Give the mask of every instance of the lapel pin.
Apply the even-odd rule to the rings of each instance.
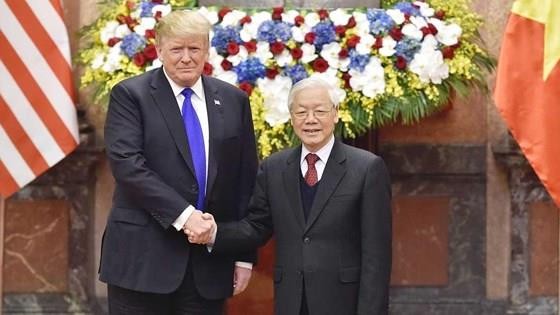
[[[215,105],[221,105],[220,101],[215,99],[214,100]]]

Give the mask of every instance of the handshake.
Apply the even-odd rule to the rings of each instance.
[[[193,244],[205,244],[210,245],[214,243],[215,238],[217,229],[217,225],[215,221],[213,216],[209,213],[204,213],[196,209],[190,216],[187,221],[183,227],[183,231],[188,238],[188,241]]]

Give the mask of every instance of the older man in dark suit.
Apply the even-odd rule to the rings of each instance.
[[[204,65],[209,55],[209,22],[198,13],[189,11],[176,11],[162,18],[156,28],[156,46],[162,67],[121,82],[113,88],[108,109],[105,133],[106,150],[116,183],[112,207],[105,230],[100,268],[100,279],[108,284],[109,314],[222,314],[225,298],[243,290],[249,281],[251,264],[254,254],[221,256],[211,255],[206,247],[189,243],[183,230],[188,230],[201,239],[210,237],[214,224],[202,218],[213,216],[220,221],[234,221],[243,217],[253,188],[258,163],[249,102],[244,92],[224,82],[202,75]]]
[[[390,181],[386,167],[381,158],[369,152],[346,145],[335,139],[333,132],[338,119],[337,97],[328,83],[313,77],[301,81],[294,85],[288,97],[292,124],[297,135],[302,140],[302,145],[272,155],[261,164],[257,177],[256,186],[250,203],[248,217],[237,223],[218,223],[217,234],[213,243],[213,254],[241,252],[263,245],[274,233],[276,240],[276,260],[274,268],[275,314],[280,315],[309,314],[316,315],[380,315],[388,313],[388,298],[391,263],[391,194]]]

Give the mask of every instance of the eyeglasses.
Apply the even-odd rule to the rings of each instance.
[[[323,119],[328,117],[331,112],[332,112],[333,108],[329,109],[331,110],[320,109],[307,111],[305,110],[299,110],[293,111],[291,112],[294,117],[299,120],[301,120],[306,119],[309,115],[311,112],[315,118],[319,119]]]

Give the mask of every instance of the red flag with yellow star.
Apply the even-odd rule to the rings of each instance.
[[[512,11],[505,32],[498,64],[497,82],[494,96],[497,106],[510,130],[534,170],[556,204],[560,207],[560,44],[560,0],[518,0],[513,4]]]

